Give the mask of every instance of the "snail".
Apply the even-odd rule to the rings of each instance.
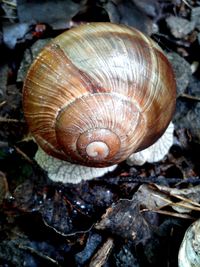
[[[115,165],[123,161],[133,154],[150,146],[163,135],[171,120],[175,109],[176,89],[176,83],[171,65],[161,49],[155,42],[136,29],[126,26],[103,22],[101,23],[89,23],[69,30],[56,37],[39,54],[29,69],[23,86],[23,106],[25,118],[32,134],[40,148],[36,158],[38,164],[48,171],[50,178],[64,181],[79,182],[83,175],[83,171],[79,171],[74,175],[69,174],[65,168],[60,171],[64,175],[61,179],[57,177],[57,171],[65,161],[68,167],[72,162],[74,168],[81,165],[84,171],[88,168],[95,171],[90,176],[97,175],[95,169],[113,169]]]

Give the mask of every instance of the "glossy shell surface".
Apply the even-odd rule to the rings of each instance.
[[[42,149],[47,153],[60,159],[88,166],[96,166],[100,167],[112,165],[124,160],[131,154],[147,147],[152,144],[163,134],[171,119],[174,111],[176,95],[175,81],[171,65],[158,45],[139,31],[125,26],[108,23],[92,23],[77,27],[65,32],[57,37],[43,49],[29,69],[24,85],[23,94],[23,103],[25,116],[31,132]]]
[[[199,219],[193,223],[187,230],[185,234],[179,250],[178,259],[178,267],[199,267],[200,265],[200,219]]]

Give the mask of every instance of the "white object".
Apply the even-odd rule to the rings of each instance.
[[[35,155],[35,159],[42,169],[43,168],[48,173],[48,177],[52,180],[56,182],[69,183],[75,183],[73,184],[80,183],[82,179],[83,180],[89,180],[98,177],[102,176],[106,173],[115,169],[117,165],[109,166],[111,167],[101,168],[95,168],[83,166],[64,161],[53,157],[46,154],[40,147]]]
[[[147,148],[139,152],[132,154],[127,160],[127,164],[131,166],[134,165],[142,165],[146,162],[150,162],[150,163],[159,161],[163,159],[164,157],[168,152],[173,143],[173,136],[174,126],[172,122],[171,122],[168,127],[164,133],[154,144]]]
[[[113,171],[117,165],[109,166],[111,167],[100,168],[88,167],[70,163],[53,157],[46,154],[40,147],[35,155],[35,159],[41,168],[48,172],[48,177],[52,180],[56,182],[69,183],[73,183],[75,184],[80,182],[83,180],[88,180],[102,176],[110,171]],[[166,131],[157,142],[148,148],[140,152],[133,154],[126,160],[129,165],[141,165],[147,162],[155,162],[160,160],[167,154],[169,149],[173,143],[173,136],[174,126],[171,122]]]

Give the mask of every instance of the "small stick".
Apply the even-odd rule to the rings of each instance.
[[[10,2],[6,0],[2,0],[2,3],[9,5],[12,7],[16,8],[16,3],[14,2]]]
[[[184,93],[183,93],[179,95],[181,97],[193,100],[198,101],[200,101],[200,97],[191,95]]]
[[[11,119],[13,118],[9,119],[11,118],[0,117],[0,122],[9,122],[7,123],[13,122],[17,123],[20,122],[20,121],[16,119]]]
[[[148,209],[144,209],[140,211],[143,212],[150,211],[152,212],[161,214],[168,215],[174,217],[182,218],[184,219],[188,219],[195,220],[195,218],[191,217],[192,216],[186,214],[182,214],[174,212],[159,210],[152,210]]]
[[[114,245],[114,240],[112,238],[108,238],[101,248],[97,251],[97,252],[93,257],[90,262],[89,267],[99,267],[104,266],[104,265],[106,262]]]
[[[20,151],[22,150],[17,147],[15,145],[14,147],[18,154],[19,154],[26,160],[30,163],[33,164],[33,161],[22,151]]]
[[[0,108],[5,105],[7,101],[5,101],[5,100],[0,103]]]

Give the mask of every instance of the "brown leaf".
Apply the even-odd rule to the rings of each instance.
[[[132,200],[121,200],[116,204],[107,209],[106,213],[103,216],[101,222],[97,223],[95,227],[102,230],[107,230],[114,234],[118,235],[124,238],[135,240],[137,242],[144,242],[150,237],[151,233],[150,227],[149,227],[148,223],[140,212],[140,204],[137,199],[138,198],[134,196]]]

